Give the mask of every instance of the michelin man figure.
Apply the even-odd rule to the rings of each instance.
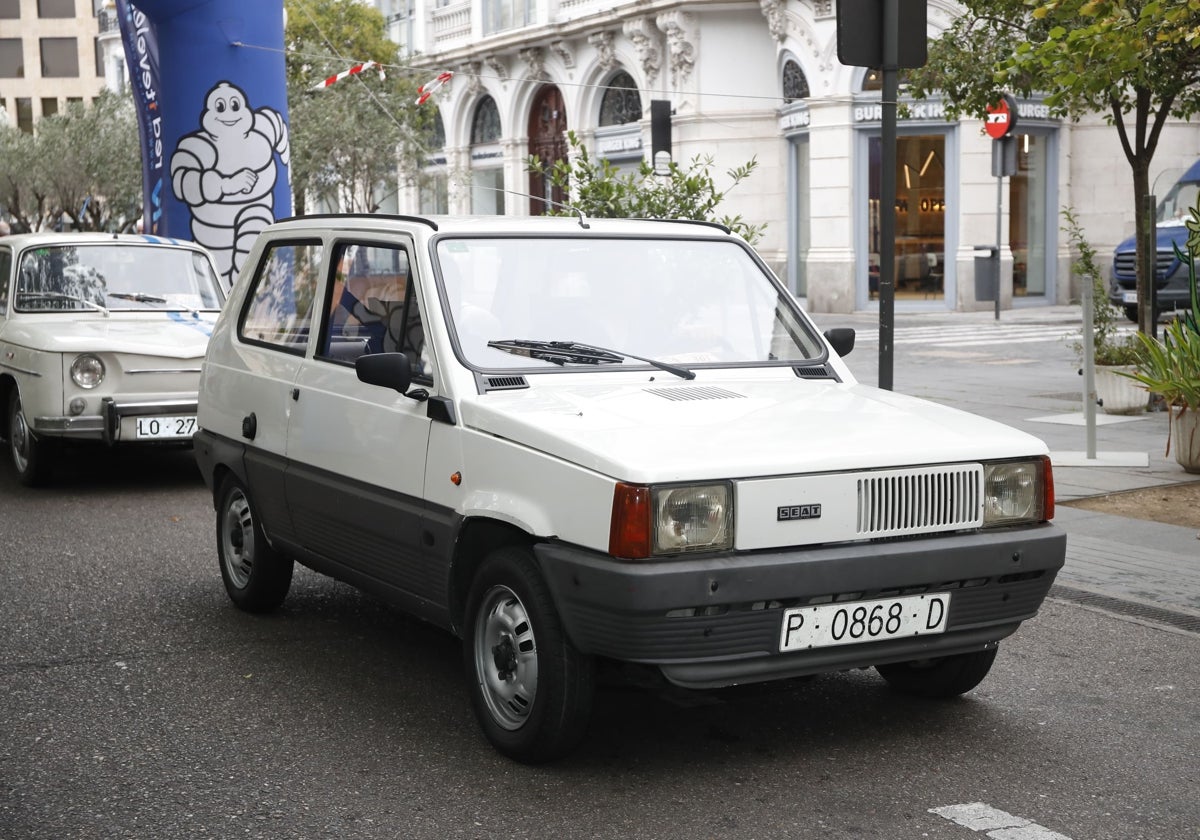
[[[170,174],[174,197],[190,206],[193,239],[211,251],[225,284],[232,284],[257,234],[274,221],[274,190],[279,171],[275,162],[275,153],[286,168],[290,159],[288,126],[279,112],[266,107],[251,111],[245,92],[229,81],[218,82],[208,93],[200,120],[201,129],[181,137],[171,157]]]

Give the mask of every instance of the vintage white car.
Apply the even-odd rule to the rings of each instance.
[[[685,688],[707,688],[872,666],[899,691],[930,697],[955,696],[973,688],[990,670],[999,642],[1036,614],[1065,557],[1065,533],[1055,526],[1052,470],[1042,441],[989,420],[857,383],[840,356],[852,348],[852,331],[821,333],[749,245],[721,227],[696,223],[571,219],[330,216],[282,221],[260,234],[213,333],[201,379],[196,456],[214,498],[219,569],[231,600],[248,611],[273,610],[289,592],[294,561],[355,585],[462,637],[468,690],[483,730],[496,748],[521,762],[546,761],[574,747],[587,725],[598,661],[636,663]]]
[[[208,252],[191,243],[139,235],[41,233],[0,237],[0,434],[5,440],[18,479],[29,486],[49,479],[57,450],[67,441],[94,441],[109,444],[189,443],[196,428],[196,398],[202,359],[224,296]]]

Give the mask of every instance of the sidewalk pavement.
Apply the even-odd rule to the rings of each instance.
[[[1155,411],[1128,418],[1097,414],[1095,458],[1088,459],[1083,407],[1082,378],[1072,345],[1082,330],[1079,306],[1054,306],[1003,311],[998,322],[992,310],[979,312],[897,313],[894,326],[893,389],[960,408],[1016,427],[1043,439],[1051,451],[1057,502],[1055,522],[1068,532],[1067,564],[1057,579],[1055,595],[1133,613],[1192,632],[1200,632],[1200,536],[1195,529],[1066,507],[1061,502],[1124,491],[1200,480],[1165,455],[1167,414]],[[878,384],[877,312],[848,315],[813,314],[820,329],[849,325],[860,331],[858,345],[846,360],[861,383]]]

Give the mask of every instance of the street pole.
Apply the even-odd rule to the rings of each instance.
[[[894,326],[896,163],[898,78],[899,40],[899,0],[883,0],[882,63],[882,126],[880,218],[879,335],[879,368],[878,387],[885,390],[893,390]]]
[[[1001,308],[1000,277],[1002,231],[1003,185],[1003,168],[1001,168],[997,180],[996,242],[995,259],[994,320],[999,321]],[[1007,142],[1013,142],[1008,137],[994,142],[1002,145]]]
[[[1093,462],[1096,458],[1096,401],[1094,359],[1094,308],[1095,304],[1091,278],[1088,277],[1083,284],[1083,368],[1084,380],[1083,393],[1086,435],[1086,459]]]

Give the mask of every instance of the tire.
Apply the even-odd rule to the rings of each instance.
[[[1138,308],[1135,306],[1124,306],[1123,309],[1125,316],[1128,320],[1134,323],[1138,323],[1139,317]]]
[[[20,483],[30,487],[42,485],[48,482],[53,468],[54,448],[52,442],[36,438],[30,428],[25,416],[19,393],[15,388],[10,393],[8,403],[8,439],[10,460]]]
[[[487,738],[499,752],[521,763],[536,764],[558,759],[574,748],[586,733],[595,690],[595,671],[593,659],[578,652],[567,636],[529,548],[512,546],[499,549],[488,556],[474,577],[468,595],[464,639],[464,666],[473,709]]]
[[[976,687],[987,676],[998,652],[998,645],[985,650],[928,660],[922,660],[875,666],[877,670],[893,689],[901,693],[929,699],[944,699],[958,696]]]
[[[289,590],[294,568],[293,561],[276,552],[268,543],[247,492],[240,482],[228,476],[221,485],[216,518],[216,533],[220,570],[227,593],[236,606],[250,613],[265,613],[276,609],[284,600]]]

